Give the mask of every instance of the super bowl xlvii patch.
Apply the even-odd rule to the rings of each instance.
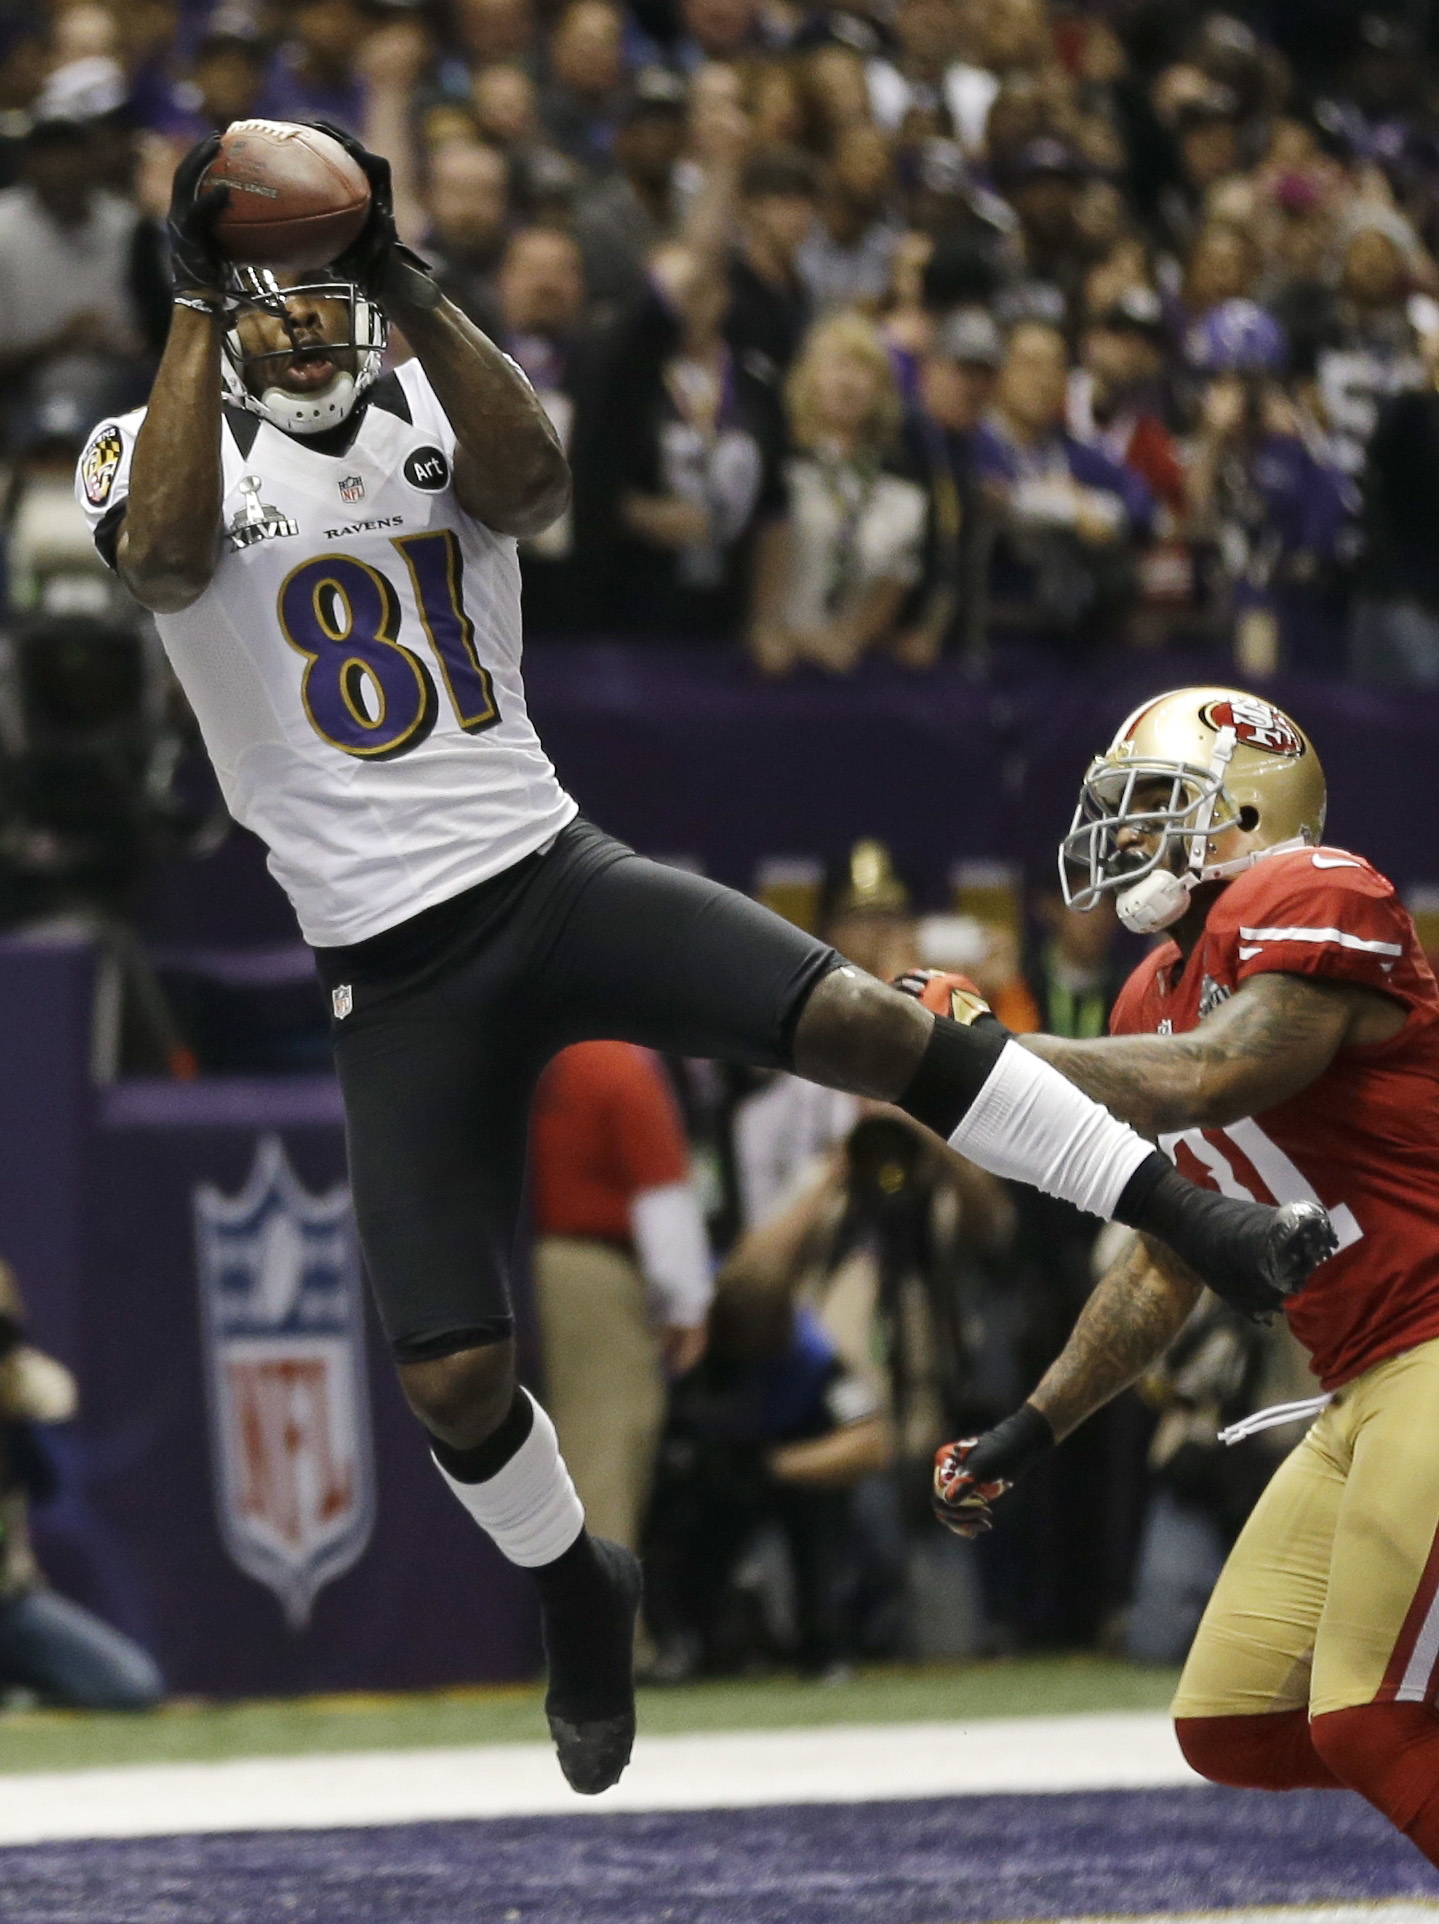
[[[80,458],[79,472],[86,499],[92,507],[101,508],[107,505],[123,455],[123,443],[119,427],[113,421],[99,424],[93,432]]]
[[[260,1139],[249,1178],[236,1196],[202,1183],[194,1192],[199,1282],[202,1300],[215,1504],[224,1547],[241,1570],[276,1593],[292,1631],[303,1630],[319,1590],[354,1565],[370,1541],[375,1511],[375,1476],[365,1366],[360,1272],[348,1189],[343,1183],[318,1196],[307,1192],[292,1169],[278,1136]]]
[[[239,551],[267,539],[297,536],[300,531],[298,523],[273,505],[263,502],[261,492],[264,484],[258,475],[242,475],[237,486],[244,502],[231,519],[226,530],[227,539],[232,550]]]

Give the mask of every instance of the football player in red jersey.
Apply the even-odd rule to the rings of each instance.
[[[1288,716],[1239,691],[1203,687],[1174,692],[1140,708],[1089,770],[1060,861],[1069,900],[1085,908],[1109,892],[1132,930],[1171,936],[1137,967],[1114,1008],[1109,1041],[1023,1040],[1087,1092],[1160,1142],[1184,1172],[1231,1197],[1323,1199],[1341,1246],[1285,1308],[1329,1400],[1300,1446],[1281,1465],[1235,1545],[1196,1636],[1173,1707],[1181,1746],[1196,1771],[1220,1783],[1273,1789],[1346,1785],[1362,1793],[1439,1866],[1439,1116],[1439,990],[1394,887],[1359,855],[1322,845],[1325,781],[1312,745]],[[991,1431],[938,1453],[934,1504],[943,1521],[964,1535],[988,1528],[991,1505],[1026,1467],[1152,1364],[1177,1334],[1200,1295],[1200,1282],[1155,1242],[1141,1236],[1097,1285],[1064,1351],[1022,1408]],[[923,993],[931,1006],[954,985],[932,980]]]

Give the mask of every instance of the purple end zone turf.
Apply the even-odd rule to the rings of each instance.
[[[1439,1899],[1439,1876],[1370,1809],[1348,1793],[1256,1794],[1200,1789],[952,1799],[722,1811],[424,1824],[349,1831],[293,1832],[49,1845],[0,1851],[0,1912],[5,1924],[950,1924],[1411,1896]]]

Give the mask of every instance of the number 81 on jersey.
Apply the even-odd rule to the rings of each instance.
[[[395,586],[380,570],[347,554],[317,556],[292,570],[278,593],[278,621],[286,641],[306,658],[300,697],[312,726],[324,741],[352,756],[375,760],[391,759],[413,750],[431,733],[439,711],[435,682],[423,658],[400,641],[401,611]],[[406,565],[420,621],[433,652],[460,728],[477,735],[500,721],[489,674],[479,660],[472,625],[462,604],[460,543],[450,529],[391,539]]]

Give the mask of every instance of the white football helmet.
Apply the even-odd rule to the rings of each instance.
[[[1154,934],[1180,920],[1199,884],[1231,878],[1275,850],[1320,842],[1327,804],[1324,773],[1312,745],[1297,724],[1268,702],[1235,689],[1201,687],[1175,691],[1146,703],[1126,719],[1111,745],[1088,769],[1069,833],[1059,847],[1060,877],[1066,903],[1082,911],[1093,907],[1104,893],[1114,893],[1119,917],[1134,933]],[[1235,827],[1251,836],[1249,851],[1229,860],[1216,861],[1212,836]],[[1126,830],[1151,845],[1146,853],[1137,838],[1121,848],[1118,837]]]
[[[321,269],[284,286],[270,270],[239,266],[230,272],[226,306],[229,322],[223,339],[222,376],[228,401],[255,414],[289,434],[304,436],[319,434],[344,422],[380,372],[389,329],[382,311],[352,282]],[[349,338],[329,345],[354,354],[355,371],[337,370],[322,390],[300,393],[264,383],[263,362],[287,359],[292,348],[258,356],[245,354],[235,320],[241,309],[261,306],[288,324],[287,301],[299,293],[345,301],[350,315]],[[258,372],[259,393],[254,392],[245,376]]]

